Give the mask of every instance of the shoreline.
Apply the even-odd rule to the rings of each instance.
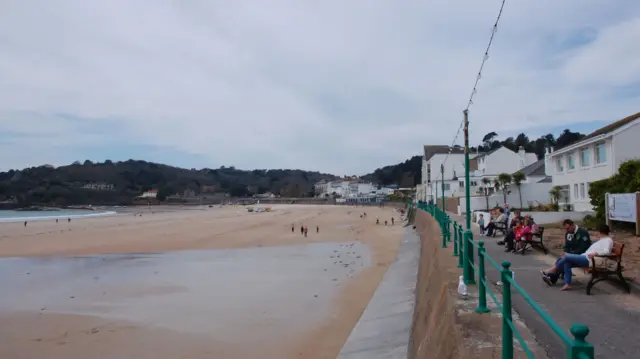
[[[398,213],[391,209],[301,205],[275,205],[272,212],[250,213],[242,206],[227,206],[213,210],[165,208],[144,208],[144,216],[132,215],[143,208],[128,208],[128,214],[88,218],[77,222],[35,222],[30,226],[4,225],[0,237],[0,257],[45,258],[44,262],[30,261],[25,263],[50,263],[54,260],[69,260],[84,269],[87,285],[77,286],[79,276],[72,271],[52,271],[61,285],[41,287],[45,294],[35,295],[34,311],[5,313],[2,318],[13,321],[0,336],[0,343],[5,343],[4,354],[29,352],[30,357],[48,357],[52,359],[82,358],[97,350],[113,350],[112,357],[123,357],[135,353],[151,354],[154,350],[139,343],[150,342],[162,350],[153,354],[159,359],[174,358],[176,353],[169,350],[175,346],[183,349],[180,354],[198,358],[210,358],[212,349],[233,358],[292,359],[300,358],[317,359],[337,356],[397,254],[404,230]],[[160,326],[116,322],[98,317],[77,317],[56,314],[56,305],[82,309],[83,301],[92,301],[81,288],[95,288],[95,296],[106,303],[114,301],[146,300],[159,301],[185,296],[192,291],[211,290],[211,286],[198,283],[204,272],[190,272],[203,266],[221,266],[210,270],[210,281],[218,281],[219,291],[209,292],[220,296],[220,304],[228,305],[229,291],[235,291],[246,304],[229,311],[200,304],[166,303],[171,310],[165,314],[183,318],[179,311],[209,313],[212,323],[237,318],[235,328],[220,328],[218,333],[208,330],[201,335],[162,330]],[[173,260],[178,266],[151,267],[153,260],[129,255],[160,252],[221,250],[247,248],[253,250],[222,253],[203,253],[201,259],[193,258],[191,253],[169,253],[169,257],[191,258],[191,265],[180,259]],[[27,281],[42,283],[45,267],[5,272],[7,282],[24,283],[24,288],[33,288]],[[310,306],[326,311],[318,322],[305,315]],[[251,350],[236,343],[236,332],[256,344]],[[396,226],[375,225],[377,216],[383,221],[395,217]],[[251,331],[257,325],[277,334],[265,338],[262,331]],[[83,266],[86,256],[97,255],[90,266]],[[255,284],[256,270],[267,277]],[[301,224],[309,228],[308,237],[300,233]],[[352,247],[354,242],[364,244],[366,251]],[[63,338],[64,346],[46,338]],[[219,260],[202,260],[211,255],[219,256]],[[121,253],[125,256],[102,256],[109,253]],[[276,269],[289,262],[284,272]],[[276,293],[290,293],[281,299]],[[359,217],[364,210],[369,215],[365,218]],[[291,325],[299,328],[291,335]],[[69,275],[72,284],[64,286]],[[137,282],[150,286],[145,290]],[[246,317],[248,308],[255,312]]]
[[[86,211],[93,213],[80,214],[76,213],[70,214],[59,214],[59,212],[64,212],[64,210],[58,211],[34,211],[30,213],[38,212],[39,213],[49,213],[52,215],[44,216],[36,216],[14,217],[10,217],[4,218],[0,217],[0,224],[7,223],[18,223],[27,221],[28,222],[32,221],[37,222],[59,219],[65,219],[69,218],[74,219],[79,219],[101,217],[118,215],[118,212],[114,211]],[[30,211],[22,211],[27,213]]]

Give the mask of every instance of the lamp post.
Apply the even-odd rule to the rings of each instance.
[[[464,143],[465,165],[465,184],[466,224],[466,229],[464,233],[463,248],[464,252],[463,273],[463,279],[466,284],[475,284],[473,264],[474,260],[473,235],[471,230],[470,187],[470,169],[469,146],[469,131],[468,110],[464,110]]]

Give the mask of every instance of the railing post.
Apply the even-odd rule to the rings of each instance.
[[[447,234],[448,220],[446,215],[443,215],[442,228],[442,248],[447,248]]]
[[[474,271],[472,264],[474,263],[473,235],[469,229],[464,232],[463,245],[464,260],[463,263],[463,277],[465,284],[475,284]]]
[[[575,337],[572,343],[570,343],[567,349],[567,359],[581,359],[580,354],[585,354],[587,358],[592,359],[594,358],[594,347],[585,340],[586,337],[589,333],[589,329],[586,325],[578,324],[574,324],[570,329],[571,334]]]
[[[477,313],[486,313],[490,312],[487,306],[485,279],[485,254],[484,241],[478,241],[478,259],[479,271],[478,275],[479,295],[479,302],[478,306],[475,311]]]
[[[465,257],[463,249],[463,231],[462,226],[458,226],[458,247],[459,251],[458,262],[458,268],[463,268],[464,258]]]
[[[445,234],[447,238],[447,243],[451,242],[451,217],[447,214],[445,218],[446,218],[446,222],[444,224]]]
[[[454,221],[453,226],[453,241],[454,245],[453,254],[454,257],[458,256],[458,226],[457,221]]]
[[[511,288],[511,284],[508,279],[513,277],[510,268],[511,263],[507,261],[502,262],[501,280],[503,288],[503,303],[502,308],[503,310],[502,315],[503,319],[502,324],[502,359],[513,359],[513,332],[509,324],[512,320],[512,307]]]

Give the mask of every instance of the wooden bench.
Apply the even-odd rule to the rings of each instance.
[[[523,256],[527,250],[531,250],[534,246],[540,249],[544,252],[545,256],[548,252],[547,248],[544,245],[544,227],[540,226],[539,225],[537,233],[533,233],[531,239],[524,241],[523,247],[521,252]]]
[[[506,221],[500,222],[495,222],[492,236],[495,237],[497,232],[497,231],[501,231],[503,235],[505,235],[506,237],[508,225],[508,218],[504,220]]]
[[[623,272],[622,260],[624,247],[625,245],[621,243],[614,242],[612,254],[607,256],[597,256],[591,259],[592,263],[591,267],[587,267],[583,268],[585,272],[591,274],[591,277],[586,287],[586,294],[589,295],[593,286],[598,282],[605,280],[610,280],[619,283],[629,294],[631,289],[629,284],[623,276],[622,272]],[[597,265],[596,258],[604,258],[604,264]]]

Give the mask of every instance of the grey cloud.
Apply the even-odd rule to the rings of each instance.
[[[13,142],[26,144],[47,133],[55,142],[50,147],[93,145],[98,148],[122,141],[174,149],[212,161],[207,166],[232,165],[248,168],[303,167],[339,173],[361,173],[418,153],[422,144],[448,144],[456,131],[500,2],[465,0],[455,2],[414,0],[398,2],[371,0],[306,2],[289,0],[255,1],[220,1],[118,0],[101,2],[77,0],[35,2],[7,0],[0,18],[0,124],[5,138],[19,132]],[[478,141],[487,128],[519,132],[534,127],[601,120],[610,121],[637,110],[638,97],[611,98],[610,92],[639,77],[635,41],[639,36],[640,4],[635,0],[572,2],[508,2],[472,111],[472,140]],[[19,156],[5,158],[9,148],[0,143],[3,166],[19,167],[26,163],[51,162],[55,154],[40,143]],[[596,30],[595,40],[567,53],[548,40],[565,38],[586,27]],[[60,113],[74,117],[76,122],[60,117]],[[115,140],[111,129],[120,133]]]

